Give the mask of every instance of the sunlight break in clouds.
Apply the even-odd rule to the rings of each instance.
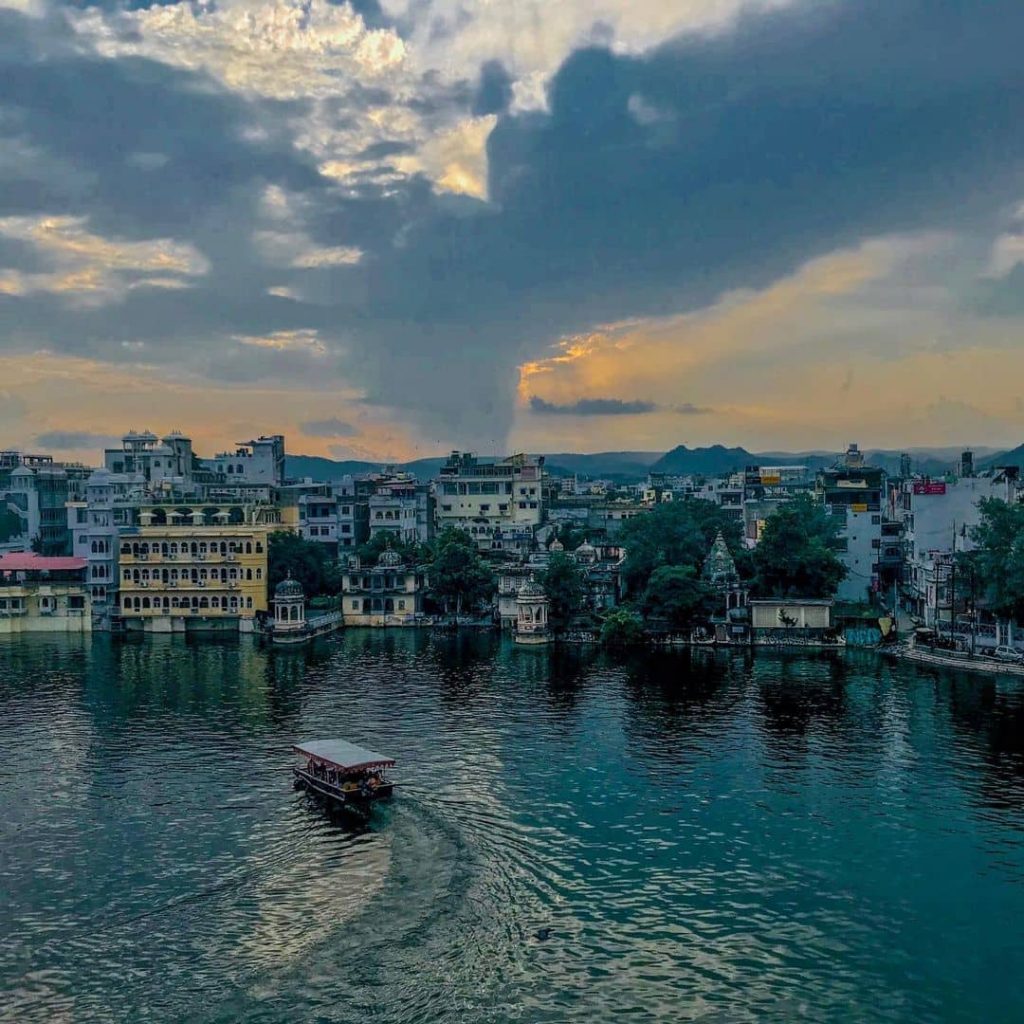
[[[188,287],[187,279],[203,275],[210,269],[207,260],[191,246],[166,239],[131,241],[105,239],[86,230],[86,217],[0,217],[0,237],[29,244],[53,267],[50,271],[28,273],[0,266],[0,294],[25,295],[35,292],[50,292],[80,303],[99,304],[117,300],[129,289],[141,287],[170,288]]]

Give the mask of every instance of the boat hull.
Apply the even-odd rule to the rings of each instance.
[[[302,769],[296,768],[294,772],[296,786],[334,805],[366,814],[371,804],[389,798],[393,795],[394,783],[386,782],[369,791],[359,790],[345,790]]]

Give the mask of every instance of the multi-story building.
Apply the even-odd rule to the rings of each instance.
[[[285,474],[285,439],[283,435],[261,436],[252,440],[238,443],[234,452],[219,453],[211,459],[201,460],[203,467],[220,475],[227,484],[231,483],[277,487],[283,485]]]
[[[370,537],[384,533],[403,543],[426,543],[433,535],[434,500],[427,486],[418,483],[412,474],[402,474],[378,479],[373,495],[369,496],[367,503],[368,525]]]
[[[1020,482],[1016,467],[975,476],[948,477],[943,479],[916,477],[900,481],[891,491],[891,515],[902,525],[905,562],[903,579],[904,605],[931,627],[948,614],[948,601],[945,596],[944,579],[949,574],[953,554],[973,549],[972,529],[981,522],[980,501],[991,498],[1013,503],[1020,499]]]
[[[131,477],[151,491],[168,490],[189,494],[195,493],[200,486],[196,478],[196,463],[191,439],[178,431],[171,432],[162,439],[148,430],[137,432],[133,430],[122,436],[120,447],[107,448],[104,452],[104,467],[114,475]]]
[[[837,599],[847,601],[866,601],[885,587],[881,563],[883,504],[885,489],[885,470],[866,465],[862,454],[856,444],[851,444],[846,453],[834,467],[819,471],[816,482],[816,495],[830,513],[841,518],[839,539],[842,546],[839,555],[848,573],[837,590]]]
[[[85,482],[90,471],[79,463],[56,463],[51,456],[5,452],[0,454],[0,508],[11,518],[16,517],[19,522],[18,532],[11,531],[4,546],[8,550],[27,550],[34,545],[41,553],[54,556],[71,553],[71,542],[65,510],[66,502],[83,497]]]
[[[544,505],[542,491],[544,476],[544,458],[519,454],[500,460],[479,459],[473,454],[454,451],[441,468],[435,484],[436,511],[435,515],[438,532],[452,526],[464,530],[476,540],[479,547],[485,550],[499,549],[501,544],[500,534],[509,528],[525,528],[534,529],[543,523]]]
[[[140,525],[122,530],[119,543],[119,595],[121,619],[127,628],[158,632],[179,632],[216,629],[253,630],[258,617],[267,612],[268,536],[271,526],[264,508],[247,509],[240,522],[231,522],[228,511],[168,509],[148,505],[139,511]]]
[[[381,554],[378,564],[373,567],[361,567],[357,558],[352,561],[342,575],[342,607],[345,624],[357,626],[414,626],[423,621],[423,603],[426,584],[422,570],[415,566],[405,564],[397,551],[388,548]]]
[[[117,474],[105,469],[98,469],[91,474],[86,485],[84,500],[69,502],[67,506],[68,527],[72,535],[72,553],[88,561],[87,581],[89,585],[94,629],[110,629],[119,612],[118,589],[118,538],[121,529],[136,525],[137,509],[151,498],[141,474]]]
[[[88,591],[85,581],[86,560],[74,557],[48,557],[25,552],[0,555],[0,634],[28,632],[57,632],[78,633],[91,631],[91,620]]]

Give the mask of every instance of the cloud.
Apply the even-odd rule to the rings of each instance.
[[[655,403],[641,400],[623,400],[612,398],[587,398],[564,404],[550,402],[534,395],[530,400],[529,405],[532,412],[545,415],[604,416],[639,415],[655,412],[658,408]]]
[[[113,435],[83,431],[67,430],[53,430],[36,435],[34,442],[43,449],[54,449],[63,451],[86,450],[98,450],[118,442],[118,438]]]
[[[482,63],[476,93],[473,100],[472,111],[474,116],[504,113],[510,105],[513,95],[513,79],[500,60],[489,60]]]
[[[595,337],[609,324],[679,322],[734,305],[737,317],[720,324],[715,342],[760,374],[743,379],[750,423],[797,422],[787,374],[809,379],[835,344],[881,360],[912,350],[966,351],[980,334],[957,331],[957,296],[973,297],[972,314],[999,312],[1008,320],[983,335],[1013,337],[1022,265],[1006,211],[1020,200],[1024,75],[1015,44],[1024,32],[1024,8],[1015,0],[968,6],[956,0],[846,0],[844,4],[573,0],[500,5],[484,0],[388,0],[386,4],[226,0],[219,4],[81,5],[39,18],[0,8],[0,218],[17,228],[0,237],[0,350],[144,366],[143,378],[158,382],[179,373],[237,389],[354,393],[433,447],[471,441],[501,449],[515,420],[519,367],[535,364],[552,379],[565,370],[546,361],[558,339]],[[636,432],[672,429],[674,394],[699,395],[718,410],[735,403],[719,385],[740,364],[716,363],[688,329],[661,338],[658,366],[674,368],[671,390],[605,375],[574,388],[538,387],[550,404],[571,404],[574,395],[647,394],[661,409],[628,424]],[[931,235],[954,237],[957,254],[977,249],[977,266],[1006,273],[976,297],[976,281],[937,253],[916,282],[872,286],[866,302],[844,304],[842,287],[872,261],[859,248],[869,239]],[[836,253],[845,254],[813,299],[820,337],[777,329],[807,307],[800,290],[773,287]],[[40,245],[31,225],[61,223],[58,245]],[[704,361],[709,392],[682,373],[692,361]],[[191,270],[152,267],[162,252]],[[850,397],[871,376],[858,367]],[[609,367],[611,355],[577,362]],[[631,343],[613,330],[608,345]]]
[[[709,407],[694,405],[696,404],[686,402],[672,406],[672,411],[680,415],[688,416],[693,415],[707,415],[716,411]]]
[[[303,433],[309,436],[330,438],[351,436],[359,433],[359,429],[350,423],[335,417],[326,419],[301,422],[300,427]]]
[[[47,268],[45,272],[26,273],[12,268],[0,269],[0,293],[19,296],[41,291],[82,303],[101,304],[121,298],[128,289],[138,287],[184,288],[189,286],[188,278],[201,276],[210,269],[207,260],[192,246],[164,238],[141,241],[106,239],[88,231],[85,218],[64,216],[0,217],[0,238],[23,243]]]

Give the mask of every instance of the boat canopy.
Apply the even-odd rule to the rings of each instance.
[[[393,759],[370,750],[340,739],[325,739],[299,743],[292,746],[295,752],[347,772],[393,767],[396,763]]]

